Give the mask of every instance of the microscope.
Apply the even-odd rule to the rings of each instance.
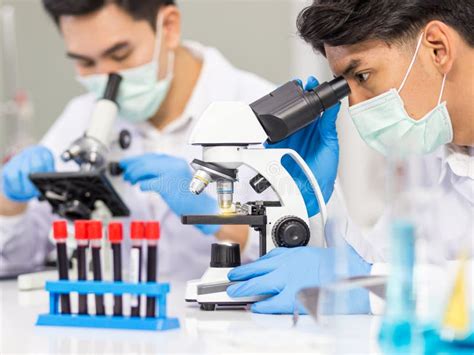
[[[264,97],[249,105],[239,102],[216,102],[210,105],[200,118],[190,137],[189,143],[203,147],[202,159],[195,159],[191,164],[195,172],[189,188],[195,194],[200,194],[212,183],[216,183],[220,213],[216,215],[196,215],[182,216],[182,224],[248,225],[259,232],[260,257],[275,247],[325,246],[324,229],[327,215],[325,202],[318,184],[310,169],[298,153],[290,149],[265,149],[260,146],[265,142],[276,143],[288,137],[317,119],[321,113],[336,104],[351,92],[346,80],[340,77],[305,92],[297,81],[290,81]],[[202,310],[213,310],[217,307],[228,307],[242,306],[261,300],[264,296],[231,299],[225,291],[231,284],[226,275],[232,268],[240,265],[240,248],[236,243],[212,244],[210,266],[201,279],[189,281],[187,286],[186,301],[199,303]],[[251,168],[257,174],[248,182],[258,195],[271,187],[279,201],[252,201],[243,203],[234,200],[234,184],[239,181],[238,172],[243,165]],[[320,210],[319,216],[309,218],[304,200],[296,182],[282,164],[282,159],[287,156],[294,160],[306,177],[317,199]]]
[[[79,166],[79,171],[71,172],[37,173],[29,175],[31,180],[40,192],[40,200],[48,201],[54,213],[69,220],[90,219],[94,216],[100,219],[113,217],[129,216],[129,210],[111,184],[109,177],[122,174],[117,163],[108,163],[107,158],[111,141],[110,136],[119,109],[116,100],[122,78],[117,74],[111,73],[109,77],[103,97],[96,102],[88,128],[83,136],[74,141],[71,145],[60,157],[64,162],[73,161]],[[119,145],[123,149],[127,149],[131,142],[131,134],[127,131],[121,131],[118,138]]]

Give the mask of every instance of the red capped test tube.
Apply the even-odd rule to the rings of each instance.
[[[123,240],[123,228],[122,224],[117,222],[113,222],[108,225],[108,237],[111,244],[113,255],[113,280],[117,282],[122,282],[122,265],[121,244]],[[115,316],[119,316],[123,315],[122,296],[120,295],[114,295],[114,310],[113,312]]]
[[[68,235],[67,230],[67,221],[55,221],[53,224],[53,234],[56,244],[57,254],[58,272],[60,280],[69,280],[68,271],[68,266],[67,247],[66,243]],[[66,314],[71,314],[70,298],[69,294],[61,294],[60,298],[61,302],[61,313]]]
[[[130,260],[130,281],[137,283],[141,282],[142,278],[142,244],[145,237],[145,223],[138,221],[133,221],[130,227],[131,231],[130,236],[131,236],[132,244]],[[131,298],[131,316],[137,317],[140,316],[140,295],[133,295]]]
[[[88,238],[88,221],[84,220],[76,220],[74,224],[75,230],[75,236],[77,244],[78,273],[77,279],[81,281],[87,280],[87,262],[86,253],[89,241]],[[79,294],[79,303],[78,314],[88,314],[87,295],[85,294]]]
[[[92,259],[93,275],[94,281],[102,281],[101,251],[102,239],[102,223],[99,221],[93,220],[88,222],[88,238],[89,238],[92,250]],[[96,294],[95,296],[96,310],[96,315],[105,315],[104,296]]]
[[[157,257],[158,259],[157,251],[158,243],[160,236],[160,226],[159,222],[147,222],[145,228],[145,234],[147,242],[147,282],[157,282]],[[156,297],[147,297],[146,302],[146,317],[154,317],[156,308]]]

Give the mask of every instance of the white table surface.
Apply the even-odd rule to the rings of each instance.
[[[91,353],[95,354],[154,353],[285,353],[359,354],[379,353],[376,338],[380,319],[372,316],[351,316],[331,317],[328,324],[318,325],[308,316],[302,316],[295,328],[289,315],[259,315],[243,310],[233,310],[206,312],[183,302],[184,284],[172,284],[172,291],[168,299],[168,316],[178,317],[181,323],[181,329],[162,332],[126,330],[93,329],[62,327],[41,327],[35,326],[37,315],[48,311],[48,294],[42,291],[18,292],[16,281],[0,281],[0,354],[20,353],[45,354]],[[337,331],[328,331],[329,327],[337,327]]]

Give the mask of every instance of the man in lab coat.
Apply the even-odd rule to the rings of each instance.
[[[473,255],[474,245],[474,58],[474,3],[470,0],[441,0],[428,2],[424,0],[316,0],[299,15],[298,26],[302,38],[327,58],[334,74],[344,76],[350,85],[349,112],[362,139],[370,146],[385,156],[394,154],[404,157],[425,156],[417,168],[426,185],[436,186],[439,193],[417,213],[426,215],[417,227],[426,228],[431,257],[447,260],[455,259],[464,254]],[[387,212],[369,234],[363,235],[347,216],[330,219],[326,231],[330,247],[341,235],[345,240],[345,245],[323,249],[314,248],[276,249],[258,261],[232,270],[229,275],[231,281],[245,281],[229,287],[228,292],[231,297],[266,295],[272,296],[251,306],[253,311],[264,313],[291,313],[295,308],[295,293],[303,287],[322,285],[336,280],[336,253],[342,250],[348,262],[347,276],[359,276],[386,272],[385,265],[390,247],[387,237],[390,218]],[[337,115],[337,108],[327,112],[314,123],[276,146],[293,148],[301,154],[315,174],[327,200],[331,199],[338,163],[338,142],[335,123]],[[353,290],[349,313],[370,312],[369,294],[362,290]],[[317,80],[311,77],[307,84],[308,90],[318,85]],[[305,200],[311,205],[315,198],[307,191]]]
[[[273,89],[270,83],[250,73],[236,69],[215,49],[193,42],[180,42],[181,15],[173,0],[110,1],[96,0],[43,0],[45,9],[56,23],[64,39],[68,57],[74,61],[78,81],[83,84],[89,93],[72,100],[42,140],[41,145],[27,148],[4,167],[2,174],[0,200],[0,276],[13,275],[41,268],[52,245],[47,239],[53,218],[48,204],[37,200],[38,192],[28,179],[28,174],[41,172],[77,170],[75,163],[64,163],[58,158],[65,149],[86,130],[96,99],[103,94],[108,73],[117,72],[123,76],[118,99],[120,108],[119,119],[114,128],[114,136],[124,128],[132,132],[132,144],[128,150],[122,151],[115,145],[111,146],[110,160],[119,160],[124,171],[123,180],[117,182],[116,186],[131,211],[131,220],[160,220],[162,228],[159,255],[159,276],[185,280],[200,276],[209,263],[210,244],[218,240],[231,240],[247,246],[244,250],[244,257],[252,251],[246,226],[183,226],[179,216],[183,214],[207,214],[216,212],[217,204],[212,194],[195,197],[186,188],[191,178],[190,161],[201,153],[199,148],[187,146],[187,138],[198,117],[211,102],[222,100],[252,102]],[[142,192],[143,183],[154,179],[160,182],[152,184],[159,194]]]

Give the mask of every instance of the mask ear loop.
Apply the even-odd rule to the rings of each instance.
[[[155,62],[158,62],[163,38],[163,30],[164,20],[163,16],[160,12],[158,15],[156,27],[157,37],[155,45],[154,53],[153,57]],[[173,51],[169,51],[168,58],[168,68],[167,72],[166,79],[168,79],[172,78],[174,70],[174,63],[175,55]]]
[[[447,78],[447,74],[444,74],[442,82],[441,89],[438,100],[438,104],[436,105],[440,105],[441,103],[441,102],[443,95],[445,87],[446,80]]]
[[[167,79],[171,79],[173,77],[175,60],[175,54],[173,51],[169,51],[168,58],[168,68]]]
[[[400,93],[403,88],[414,65],[417,58],[417,55],[421,46],[422,41],[423,37],[423,32],[422,32],[419,38],[414,55],[409,66],[404,78],[398,90],[398,93]]]
[[[161,49],[162,40],[163,32],[163,27],[164,21],[163,16],[160,11],[157,18],[156,27],[156,35],[155,46],[153,55],[153,59],[157,61],[159,60],[159,56]]]

